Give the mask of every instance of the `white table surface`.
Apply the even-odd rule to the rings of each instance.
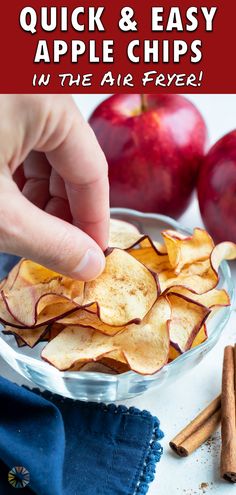
[[[236,315],[234,311],[221,339],[217,345],[205,358],[199,365],[172,385],[161,389],[159,393],[154,391],[125,402],[127,406],[134,405],[141,409],[147,409],[161,419],[161,426],[166,435],[162,443],[165,449],[161,462],[157,467],[156,477],[149,490],[149,495],[201,495],[205,493],[211,495],[229,495],[236,492],[236,487],[220,480],[219,473],[220,451],[220,432],[216,433],[212,442],[203,446],[196,452],[186,459],[181,459],[172,454],[168,447],[168,441],[208,403],[218,394],[220,390],[223,347],[236,341]],[[209,130],[210,143],[215,142],[220,136],[236,127],[236,95],[187,95],[196,104],[205,117]],[[84,115],[88,116],[95,105],[105,97],[104,95],[76,95],[75,99]],[[186,226],[193,227],[202,225],[196,200],[195,198],[181,220]],[[20,384],[27,383],[6,365],[4,361],[0,358],[0,371],[2,375]],[[236,280],[236,268],[232,269]]]

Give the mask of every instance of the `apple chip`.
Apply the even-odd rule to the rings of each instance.
[[[136,259],[142,263],[148,268],[157,274],[163,271],[171,268],[169,263],[169,259],[167,254],[160,252],[152,245],[146,247],[142,247],[139,249],[130,249],[128,252]]]
[[[177,285],[186,287],[197,294],[203,294],[211,290],[217,286],[219,279],[218,271],[220,265],[223,260],[232,260],[236,258],[236,245],[231,242],[223,242],[214,247],[210,255],[209,259],[191,264],[184,267],[177,276],[173,270],[165,270],[158,275],[159,284],[162,292],[163,292],[167,289]],[[226,296],[224,300],[226,303]]]
[[[151,240],[152,243],[154,247],[155,247],[159,254],[168,254],[167,251],[165,244],[163,244],[157,241],[153,240]],[[150,239],[149,236],[148,239]]]
[[[172,294],[171,293],[166,295],[171,307],[171,318],[169,323],[170,341],[172,346],[182,353],[190,349],[194,339],[205,321],[211,310],[200,304],[189,299],[182,295]]]
[[[67,370],[77,363],[89,361],[96,361],[106,358],[104,357],[112,358],[112,353],[116,352],[115,359],[121,359],[122,362],[126,361],[130,369],[142,374],[152,374],[159,370],[167,361],[169,352],[169,341],[168,322],[171,313],[168,301],[164,298],[159,298],[151,310],[139,325],[131,325],[123,332],[111,337],[94,330],[85,327],[67,326],[57,337],[47,344],[42,353],[42,358],[60,370]]]
[[[83,304],[88,306],[93,303],[97,303],[100,320],[111,326],[123,326],[133,322],[139,323],[149,311],[155,302],[158,296],[157,281],[151,272],[142,264],[125,251],[118,249],[113,249],[107,256],[105,270],[96,280],[86,283],[84,292],[85,296]]]
[[[27,346],[26,345],[25,343],[20,337],[16,336],[15,335],[15,340],[17,344],[17,345],[19,348]]]
[[[121,331],[125,330],[126,326],[114,326],[108,325],[102,322],[99,318],[97,314],[81,309],[80,309],[62,318],[57,322],[66,325],[76,325],[89,327],[97,330],[105,334],[110,335],[114,335]]]
[[[174,270],[164,270],[158,274],[158,279],[160,287],[162,293],[165,292],[173,286],[182,286],[198,294],[202,294],[210,290],[216,286],[218,279],[218,275],[216,282],[216,277],[211,268],[210,260],[206,260],[204,261],[198,262],[185,266],[177,276]]]
[[[206,341],[208,336],[207,332],[207,328],[205,322],[204,324],[200,329],[200,330],[197,334],[193,341],[191,348],[194,348]]]
[[[215,247],[212,252],[210,257],[212,270],[214,271],[217,276],[218,274],[218,270],[220,265],[223,260],[232,260],[236,259],[236,244],[232,242],[222,242],[215,246]],[[217,279],[218,281],[218,276]]]
[[[206,324],[204,324],[199,331],[193,341],[192,346],[191,344],[191,349],[198,346],[199,345],[206,341],[207,337],[207,333]],[[171,345],[170,344],[169,360],[172,361],[181,355],[181,353],[175,348]]]
[[[111,351],[114,347],[112,340],[112,337],[104,335],[102,333],[87,327],[77,326],[68,326],[63,330],[61,331],[57,337],[50,341],[42,351],[42,358],[60,370],[67,370],[76,364],[99,360],[105,354]]]
[[[72,279],[51,270],[30,260],[26,259],[22,259],[18,265],[10,272],[9,277],[13,278],[13,273],[15,280],[11,287],[8,287],[8,291],[5,288],[4,292],[7,293],[10,290],[14,290],[25,287],[36,287],[36,288],[42,284],[46,287],[48,285],[52,285],[57,286],[56,294],[62,294],[69,299],[73,299],[81,295],[83,291],[84,283],[80,281]],[[45,294],[51,293],[51,290],[45,290]],[[17,272],[13,272],[18,268]]]
[[[236,258],[236,245],[230,242],[221,243],[215,247],[211,238],[203,229],[196,228],[192,236],[185,236],[172,230],[163,231],[164,245],[139,232],[137,228],[131,224],[118,220],[111,220],[110,239],[109,244],[114,247],[107,250],[105,271],[95,280],[84,283],[59,274],[29,260],[23,259],[17,264],[0,284],[0,320],[7,326],[3,332],[14,335],[19,346],[24,345],[31,347],[42,341],[48,341],[42,352],[42,358],[60,370],[105,370],[121,373],[131,370],[144,375],[152,374],[162,368],[168,360],[172,360],[191,348],[200,344],[208,337],[205,322],[219,308],[230,304],[229,296],[224,289],[216,288],[219,281],[218,269],[222,260]]]
[[[117,373],[124,373],[130,370],[130,368],[123,354],[120,350],[115,350],[117,351],[111,351],[110,353],[106,354],[106,356],[100,360],[100,362],[111,369]]]
[[[22,260],[19,266],[18,271],[13,284],[11,288],[5,284],[2,291],[2,299],[10,316],[8,318],[5,310],[1,311],[2,304],[0,304],[0,318],[7,323],[12,324],[12,318],[21,325],[31,327],[36,325],[40,326],[50,320],[63,315],[70,310],[75,309],[83,300],[83,295],[84,283],[80,281],[74,280],[56,273],[28,260]],[[53,304],[53,309],[48,307]],[[72,302],[76,299],[76,303]]]
[[[139,245],[142,247],[148,247],[152,246],[160,254],[167,254],[166,246],[156,241],[151,240],[150,237],[145,234],[140,233],[138,229],[133,225],[127,222],[121,220],[111,219],[110,222],[110,228],[109,247],[114,248],[118,248],[126,250]]]
[[[0,320],[5,326],[5,324],[9,325],[13,327],[21,327],[25,325],[22,325],[17,321],[15,319],[11,314],[8,309],[3,299],[2,293],[0,296]]]
[[[205,293],[201,294],[197,294],[184,287],[178,286],[173,286],[168,290],[167,294],[173,293],[182,295],[191,300],[199,303],[210,309],[217,307],[228,306],[230,305],[230,301],[229,297],[227,293],[224,289],[213,289]]]
[[[48,341],[50,341],[54,339],[64,328],[64,325],[61,324],[56,321],[57,322],[53,322],[48,328]]]
[[[6,290],[12,289],[11,288],[13,284],[18,274],[19,269],[21,262],[20,260],[14,267],[13,267],[6,278],[1,281],[1,285],[0,288]]]
[[[137,233],[140,234],[140,233],[137,227],[131,223],[123,220],[118,219],[110,218],[110,232],[111,234],[115,232],[115,233],[119,233],[123,234],[125,232]]]
[[[68,300],[63,294],[64,289],[58,280],[54,280],[46,284],[39,284],[35,286],[24,287],[12,291],[7,294],[2,294],[3,299],[10,315],[17,322],[26,327],[39,326],[65,314],[75,308],[76,310],[76,305]],[[56,304],[51,304],[53,298]],[[5,319],[5,321],[10,323],[10,317],[9,320]]]
[[[7,288],[10,289],[15,289],[20,287],[36,285],[39,283],[46,283],[57,277],[61,277],[61,275],[49,269],[30,260],[23,258],[11,271],[8,277],[12,279],[12,285]]]
[[[90,372],[100,373],[113,374],[113,375],[118,373],[114,371],[113,370],[113,369],[104,364],[100,361],[99,362],[95,362],[81,363],[75,365],[70,368],[69,371],[73,371]]]
[[[132,224],[125,221],[120,220],[116,219],[110,219],[110,225],[109,246],[117,248],[126,249],[137,243],[139,239],[143,237],[143,236],[136,227]]]
[[[31,329],[27,328],[23,328],[19,329],[7,326],[5,328],[2,333],[8,334],[12,334],[21,339],[22,342],[32,348],[40,341],[44,339],[44,337],[47,332],[47,325],[45,325],[40,327]]]
[[[185,265],[191,264],[197,261],[202,261],[208,259],[214,247],[213,241],[209,234],[204,230],[199,228],[195,228],[192,236],[185,236],[175,231],[167,230],[162,233],[167,250],[171,267],[175,270],[176,273],[179,273]]]

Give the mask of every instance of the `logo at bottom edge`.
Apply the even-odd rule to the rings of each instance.
[[[8,473],[8,480],[9,484],[13,486],[15,488],[23,488],[27,486],[29,484],[30,480],[30,476],[29,472],[25,467],[21,466],[14,466]]]

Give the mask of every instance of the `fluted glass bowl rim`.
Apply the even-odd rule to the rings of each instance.
[[[17,360],[25,364],[35,366],[47,375],[51,375],[60,376],[60,379],[65,379],[76,380],[86,382],[87,380],[96,382],[98,380],[100,384],[103,382],[116,382],[126,381],[135,376],[139,377],[140,380],[147,381],[157,378],[161,370],[152,375],[140,375],[133,371],[129,371],[121,374],[113,375],[106,373],[97,372],[67,371],[60,371],[48,363],[18,352],[14,349],[0,336],[1,348],[0,353],[4,359],[7,354],[12,356]],[[165,365],[162,369],[167,369],[172,374],[175,368],[177,370],[183,362],[190,361],[194,357],[209,347],[212,348],[219,339],[224,328],[229,319],[233,304],[235,294],[233,281],[228,263],[224,261],[221,265],[220,270],[221,274],[226,284],[226,289],[229,295],[231,303],[230,306],[223,308],[222,315],[214,331],[205,342],[190,350],[181,355],[171,362]],[[111,208],[111,215],[118,218],[119,216],[128,215],[134,220],[138,218],[156,220],[168,224],[172,228],[187,234],[192,234],[192,229],[186,227],[173,218],[165,215],[153,213],[143,213],[135,210],[124,208]]]

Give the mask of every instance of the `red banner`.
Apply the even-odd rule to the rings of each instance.
[[[152,1],[131,1],[127,4],[120,0],[99,2],[95,1],[90,5],[86,2],[76,2],[48,1],[46,7],[44,2],[34,1],[27,3],[21,0],[14,0],[14,2],[4,2],[1,8],[0,25],[1,49],[1,67],[0,90],[7,93],[39,92],[98,93],[134,92],[161,93],[234,93],[236,88],[236,72],[234,67],[235,53],[235,32],[236,4],[228,1],[212,3],[208,1],[191,3],[184,0],[174,2],[166,0],[158,5]]]

